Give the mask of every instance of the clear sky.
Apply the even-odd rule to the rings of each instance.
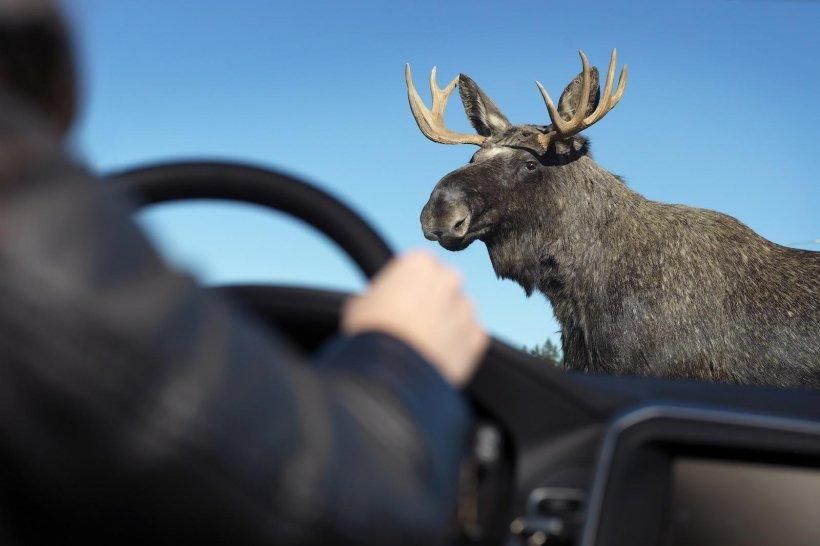
[[[179,0],[63,0],[75,24],[84,67],[85,109],[73,141],[77,150],[96,170],[105,171],[156,161],[193,158],[239,160],[286,170],[307,178],[353,205],[398,249],[426,247],[464,271],[468,291],[477,301],[482,319],[492,332],[514,343],[532,345],[557,336],[558,326],[546,301],[538,294],[528,299],[516,284],[495,279],[483,242],[452,254],[423,239],[417,218],[438,178],[468,161],[474,147],[436,145],[422,136],[409,113],[403,76],[404,62],[412,63],[420,92],[427,99],[426,72],[437,64],[442,84],[462,71],[473,77],[514,123],[547,123],[547,114],[533,81],[539,79],[555,98],[580,68],[577,49],[584,49],[594,64],[605,65],[612,47],[630,67],[629,85],[619,106],[588,132],[597,161],[649,198],[715,209],[731,214],[774,242],[820,251],[820,153],[817,144],[820,105],[820,2],[753,1],[605,2],[512,1],[306,2]],[[202,204],[163,206],[140,218],[171,260],[210,283],[256,281],[357,289],[364,283],[351,262],[319,235],[290,220],[241,206]],[[448,125],[466,132],[469,128],[456,95],[448,109]]]

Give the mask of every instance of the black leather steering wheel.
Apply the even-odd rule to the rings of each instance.
[[[281,173],[245,165],[219,162],[189,162],[160,164],[123,171],[106,176],[107,182],[120,186],[121,190],[132,195],[143,206],[181,200],[204,199],[230,200],[259,205],[296,217],[317,229],[336,243],[351,257],[367,278],[371,278],[394,255],[389,246],[360,216],[339,200],[303,181]]]

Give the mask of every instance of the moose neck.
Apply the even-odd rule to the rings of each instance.
[[[636,210],[651,203],[625,185],[619,178],[600,167],[591,157],[585,155],[570,163],[551,168],[547,182],[551,196],[551,206],[532,212],[524,222],[516,222],[486,242],[496,275],[518,282],[530,296],[535,289],[544,293],[551,303],[562,327],[566,355],[568,338],[583,336],[590,308],[596,297],[591,291],[611,274],[613,265],[620,253],[624,252],[623,241],[631,240],[626,234],[643,229],[637,222]]]

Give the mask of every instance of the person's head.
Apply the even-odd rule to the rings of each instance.
[[[74,61],[68,31],[58,7],[51,0],[0,0],[0,86],[42,113],[57,130],[63,133],[69,129],[75,117],[77,106],[77,93]]]

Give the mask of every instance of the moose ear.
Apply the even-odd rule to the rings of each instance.
[[[562,118],[566,120],[571,119],[574,114],[576,109],[580,102],[582,87],[582,77],[583,73],[579,73],[564,90],[560,98],[558,106],[558,111]],[[589,100],[587,110],[584,114],[585,117],[593,113],[600,100],[600,96],[599,75],[596,67],[592,67],[590,71],[590,85]]]
[[[489,136],[502,133],[512,125],[494,103],[478,86],[473,80],[464,74],[460,74],[458,86],[460,95],[466,114],[477,133],[482,136]]]

